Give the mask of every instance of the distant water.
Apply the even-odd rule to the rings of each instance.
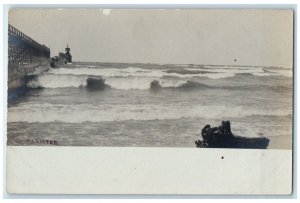
[[[231,120],[233,134],[249,137],[256,137],[265,136],[271,140],[269,148],[291,148],[292,132],[292,70],[287,68],[271,67],[225,66],[191,65],[137,64],[81,63],[77,62],[56,69],[52,69],[27,84],[31,90],[9,103],[8,112],[8,145],[48,145],[27,141],[32,139],[49,140],[56,140],[58,145],[67,146],[127,146],[170,147],[195,147],[194,141],[200,138],[200,132],[204,125],[209,124],[216,126],[223,120]],[[105,78],[105,90],[91,90],[86,87],[88,78]],[[160,89],[151,89],[150,85],[153,80],[159,81]]]

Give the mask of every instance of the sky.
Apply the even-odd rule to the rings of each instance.
[[[128,9],[52,9],[10,9],[9,14],[9,23],[38,42],[50,47],[52,57],[69,45],[74,61],[108,62],[143,63],[192,64],[231,65],[267,66],[292,67],[293,55],[293,10],[275,10],[239,9],[233,10],[225,9]]]

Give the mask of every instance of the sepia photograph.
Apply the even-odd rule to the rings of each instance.
[[[122,147],[248,148],[265,149],[292,149],[293,37],[293,11],[282,9],[116,9],[36,9],[16,8],[9,11],[8,22],[8,92],[7,145],[16,146],[97,146]]]
[[[36,7],[23,7],[19,5],[7,7],[7,20],[5,24],[5,40],[7,91],[5,146],[6,150],[6,190],[10,194],[110,194],[231,195],[292,195],[294,186],[293,178],[294,118],[294,23],[295,11],[292,7],[248,8],[220,8],[216,6],[209,8],[192,7],[187,8],[117,7]]]

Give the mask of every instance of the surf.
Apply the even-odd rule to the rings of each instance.
[[[188,78],[185,79],[173,77],[140,77],[136,76],[124,77],[106,77],[90,75],[77,75],[59,74],[47,73],[33,78],[28,82],[27,87],[32,89],[49,88],[86,88],[96,90],[114,89],[123,90],[129,90],[170,89],[196,89],[200,90],[211,89],[238,90],[244,91],[257,89],[258,90],[268,90],[272,91],[285,92],[289,91],[291,87],[287,85],[260,84],[244,85],[226,85],[222,84],[218,85],[209,85],[204,81],[198,79]],[[243,81],[243,74],[235,76],[240,78],[238,79]]]
[[[177,102],[169,103],[164,103],[162,102],[157,104],[107,104],[97,105],[69,104],[69,105],[45,103],[41,104],[24,104],[9,108],[9,113],[8,122],[38,122],[42,123],[53,122],[67,122],[71,123],[92,122],[120,121],[133,120],[163,120],[189,118],[202,118],[206,119],[221,118],[243,118],[249,116],[291,116],[291,113],[277,109],[278,110],[270,109],[263,109],[251,108],[247,106],[230,106],[208,105],[194,103],[189,103],[188,105],[178,104]]]
[[[161,88],[178,88],[189,87],[191,84],[191,82],[187,80],[182,80],[171,78],[142,77],[105,77],[97,76],[79,75],[45,74],[39,76],[28,82],[27,87],[30,88],[81,88],[85,87],[95,89],[101,89],[110,88],[122,90],[144,90],[151,89],[151,83],[154,81],[158,81]]]

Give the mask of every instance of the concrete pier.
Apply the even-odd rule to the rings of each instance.
[[[41,74],[49,69],[50,49],[44,45],[38,43],[17,29],[10,25],[8,27],[8,99],[11,99],[25,92],[27,88],[26,87],[28,81],[37,75]]]

